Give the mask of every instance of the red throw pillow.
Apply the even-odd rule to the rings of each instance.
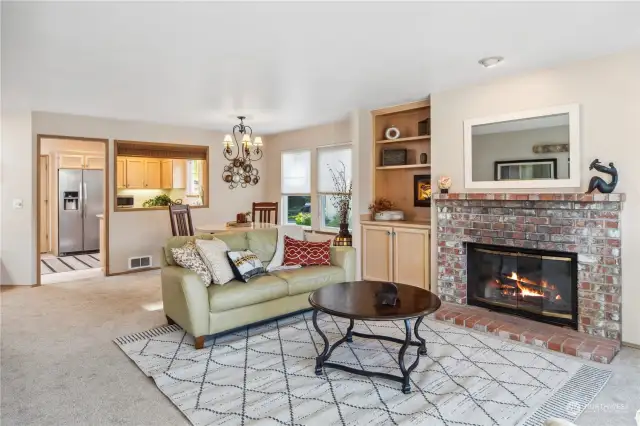
[[[330,249],[331,241],[321,242],[317,242],[301,241],[284,235],[284,258],[283,265],[287,266],[296,265],[306,266],[313,265],[331,265],[330,260]]]

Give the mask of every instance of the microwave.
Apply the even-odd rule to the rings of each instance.
[[[133,208],[134,204],[134,197],[131,195],[125,195],[121,196],[117,196],[116,203],[116,208]]]

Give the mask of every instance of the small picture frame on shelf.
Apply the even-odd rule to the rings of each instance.
[[[414,207],[431,207],[432,191],[431,179],[431,175],[414,175]]]

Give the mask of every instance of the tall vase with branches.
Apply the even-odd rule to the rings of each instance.
[[[352,182],[347,180],[346,171],[346,165],[340,160],[338,170],[334,170],[330,165],[327,165],[332,177],[334,189],[334,193],[330,197],[332,204],[337,211],[340,222],[339,226],[340,230],[338,235],[334,241],[334,245],[351,245],[351,235],[349,231],[349,213],[351,208],[352,190]]]

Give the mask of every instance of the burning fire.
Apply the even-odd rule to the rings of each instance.
[[[554,292],[556,289],[555,285],[549,283],[545,280],[543,280],[539,283],[534,282],[524,277],[519,276],[516,272],[512,272],[510,276],[505,277],[514,280],[521,296],[540,297],[545,297],[545,289],[547,293]],[[503,293],[507,294],[512,287],[503,288]],[[556,300],[562,300],[561,294],[557,294],[554,298]],[[499,280],[495,280],[497,284],[500,284]],[[537,288],[531,288],[530,286],[539,287]]]

